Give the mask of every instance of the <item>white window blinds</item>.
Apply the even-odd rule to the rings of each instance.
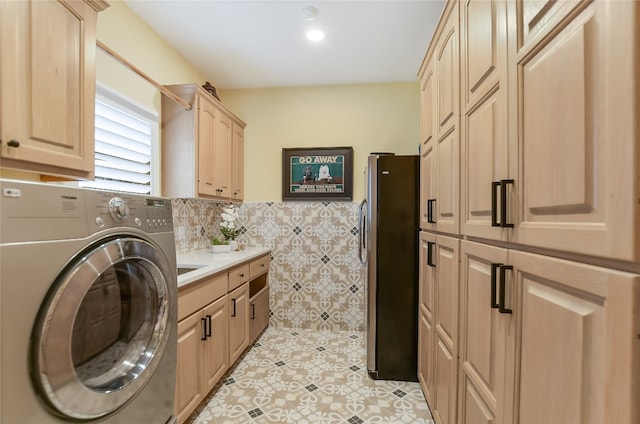
[[[138,113],[136,106],[130,105],[123,99],[114,102],[112,93],[109,98],[100,95],[96,95],[95,110],[95,181],[82,182],[80,186],[108,190],[147,194],[152,194],[152,149],[154,133],[154,121],[142,113]]]

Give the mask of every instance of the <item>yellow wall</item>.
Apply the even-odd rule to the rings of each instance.
[[[106,45],[160,84],[192,83],[196,82],[204,84],[206,77],[188,62],[172,47],[161,38],[121,0],[109,0],[111,6],[98,15],[97,39]],[[97,82],[127,97],[147,109],[160,114],[160,92],[148,82],[102,51],[97,48],[96,59],[96,75]]]
[[[353,201],[359,201],[364,198],[365,184],[364,174],[367,157],[373,151],[390,151],[399,154],[417,154],[419,142],[419,84],[409,83],[371,84],[267,89],[220,90],[221,101],[248,124],[245,130],[245,201],[280,201],[282,197],[282,147],[331,147],[354,146],[354,178]]]
[[[238,90],[218,90],[223,103],[248,124],[245,133],[245,201],[280,201],[282,181],[281,151],[283,147],[317,147],[354,146],[354,201],[360,201],[364,196],[364,172],[368,153],[372,151],[392,151],[398,154],[416,154],[419,141],[419,87],[417,83],[370,84],[339,86]],[[203,75],[162,39],[128,7],[120,0],[110,0],[111,6],[99,14],[97,36],[99,40],[161,84],[197,83],[202,84],[208,80],[215,85],[215,77]],[[98,50],[96,61],[98,83],[126,96],[144,108],[160,114],[160,93],[152,85],[106,54]]]

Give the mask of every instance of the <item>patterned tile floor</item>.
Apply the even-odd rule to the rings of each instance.
[[[223,423],[293,423],[297,424],[316,423],[346,423],[350,424],[387,423],[433,424],[432,418],[418,383],[372,380],[366,372],[366,353],[364,333],[340,331],[336,332],[269,328],[245,354],[234,369],[230,370],[188,420],[188,424]]]

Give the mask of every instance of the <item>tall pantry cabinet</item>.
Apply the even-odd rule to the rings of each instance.
[[[422,82],[421,281],[419,380],[437,422],[548,423],[640,423],[640,225],[640,150],[638,136],[640,121],[640,43],[640,4],[633,2],[470,0],[448,3],[419,73]],[[436,227],[433,200],[439,176],[448,174],[448,170],[431,171],[449,163],[437,159],[438,105],[445,100],[438,88],[437,48],[445,28],[450,27],[453,13],[459,28],[458,106],[460,123],[459,160],[459,181],[460,221],[459,231]],[[456,372],[446,391],[438,352],[445,344],[438,332],[438,316],[448,316],[453,309],[457,311],[455,354]],[[458,243],[458,270],[439,271],[440,249],[449,250]],[[445,300],[453,290],[458,294],[451,302]]]

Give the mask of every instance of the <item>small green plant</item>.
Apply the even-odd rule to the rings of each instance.
[[[228,245],[229,243],[229,241],[225,239],[221,239],[217,237],[215,237],[211,239],[211,244],[214,245]]]

